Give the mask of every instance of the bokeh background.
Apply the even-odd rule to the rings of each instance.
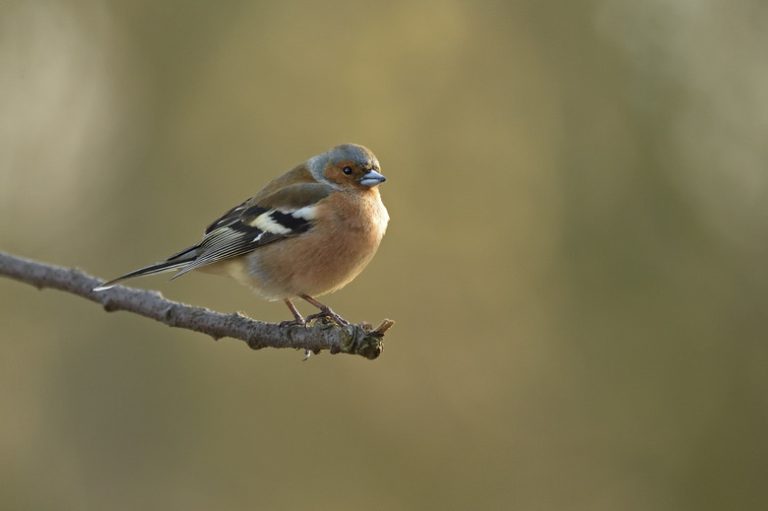
[[[166,256],[196,240],[208,222],[257,190],[266,180],[327,147],[350,140],[374,149],[389,180],[381,189],[393,220],[378,255],[361,277],[326,301],[353,321],[397,319],[379,361],[323,354],[304,364],[299,351],[251,351],[242,343],[176,330],[127,313],[105,314],[98,306],[75,297],[0,279],[0,508],[5,510],[284,509],[758,510],[768,507],[768,348],[766,344],[768,228],[768,5],[764,2],[585,0],[327,2],[0,0],[0,249],[110,277]],[[164,275],[135,282],[178,300],[276,321],[289,317],[284,305],[263,302],[228,280],[194,274],[169,284]]]

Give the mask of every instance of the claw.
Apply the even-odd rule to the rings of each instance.
[[[311,304],[320,309],[320,313],[313,314],[307,317],[307,320],[314,319],[323,318],[323,317],[331,319],[341,326],[346,326],[351,324],[327,306],[316,300],[310,296],[303,293],[300,297]]]
[[[306,321],[302,318],[301,320],[297,319],[292,320],[288,320],[280,322],[279,325],[282,329],[283,327],[300,326],[306,326]]]
[[[295,319],[288,321],[284,321],[280,323],[280,327],[295,326],[305,326],[306,324],[305,318],[303,317],[293,303],[289,299],[285,299],[284,302],[292,313]]]
[[[349,322],[333,311],[329,308],[326,308],[320,312],[307,316],[305,320],[309,321],[324,318],[330,319],[342,326],[346,326],[350,324]]]

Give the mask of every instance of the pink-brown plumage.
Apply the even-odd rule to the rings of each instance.
[[[313,296],[326,294],[342,288],[357,276],[370,261],[376,252],[386,229],[389,217],[376,188],[362,192],[343,192],[335,193],[318,203],[318,217],[312,229],[304,235],[265,246],[249,255],[246,260],[249,278],[248,283],[264,297],[270,299],[285,299],[305,294]]]
[[[312,158],[269,182],[254,197],[231,209],[208,227],[200,243],[176,254],[167,260],[135,271],[104,284],[99,289],[106,288],[123,279],[177,269],[177,277],[192,270],[228,275],[257,291],[262,296],[271,300],[283,299],[299,323],[305,322],[290,300],[298,296],[321,308],[322,314],[342,323],[346,321],[312,297],[335,291],[345,286],[361,272],[376,253],[389,221],[388,213],[382,202],[378,185],[386,179],[379,172],[379,163],[371,151],[360,145],[344,144]]]

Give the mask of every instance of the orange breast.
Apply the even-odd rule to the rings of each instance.
[[[315,296],[335,291],[353,280],[371,260],[377,249],[384,234],[389,217],[376,189],[366,193],[336,192],[319,203],[317,219],[311,230],[296,237],[279,241],[256,250],[248,257],[246,264],[251,286],[268,299],[282,299],[304,294]]]

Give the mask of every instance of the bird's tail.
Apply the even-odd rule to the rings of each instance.
[[[179,269],[184,267],[195,261],[197,257],[195,250],[198,247],[192,247],[174,255],[165,261],[153,264],[130,272],[108,281],[93,289],[95,292],[107,290],[118,283],[131,278],[162,273]]]

